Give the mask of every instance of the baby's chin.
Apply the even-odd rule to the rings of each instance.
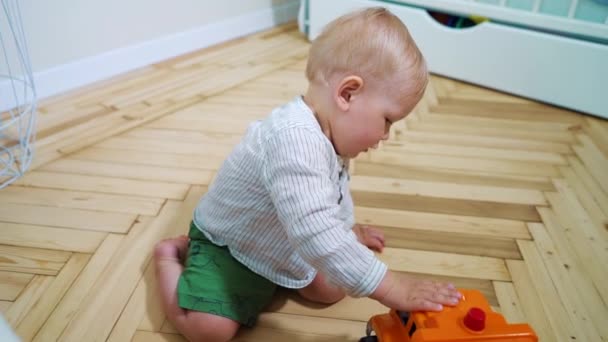
[[[344,159],[353,159],[357,157],[360,153],[365,152],[363,151],[359,152],[351,153],[337,153],[338,155],[339,156]]]

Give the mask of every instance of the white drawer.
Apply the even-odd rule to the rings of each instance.
[[[309,0],[309,37],[314,38],[326,23],[344,13],[360,7],[383,6],[388,8],[405,22],[426,58],[432,72],[450,77],[599,116],[608,118],[608,45],[565,37],[492,22],[485,22],[471,28],[461,29],[449,28],[438,23],[422,8],[371,0]]]

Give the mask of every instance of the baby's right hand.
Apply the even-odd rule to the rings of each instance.
[[[394,273],[389,271],[384,278],[376,290],[370,297],[391,308],[403,311],[441,311],[444,305],[452,306],[457,305],[462,296],[455,288],[452,284],[443,283],[419,279],[404,274]]]

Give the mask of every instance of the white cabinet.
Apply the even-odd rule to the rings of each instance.
[[[405,22],[426,58],[432,72],[465,81],[602,117],[608,118],[608,25],[604,23],[593,23],[571,18],[561,18],[477,3],[472,1],[442,0],[383,1],[363,0],[309,0],[304,2],[309,38],[314,38],[329,21],[356,8],[372,6],[382,6],[388,8]],[[492,15],[500,20],[490,20],[469,28],[457,29],[442,25],[430,16],[426,9],[438,9],[446,5],[452,13],[466,10],[470,13]],[[535,16],[539,19],[536,25],[531,25]]]

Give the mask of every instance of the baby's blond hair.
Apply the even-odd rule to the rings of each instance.
[[[314,40],[310,49],[306,72],[306,76],[310,82],[319,81],[326,83],[335,73],[353,73],[365,78],[371,78],[381,81],[385,81],[397,75],[407,76],[409,87],[414,86],[414,91],[419,92],[426,86],[428,75],[425,61],[420,51],[402,21],[385,8],[367,8],[350,13],[340,17],[329,23],[318,37]]]

